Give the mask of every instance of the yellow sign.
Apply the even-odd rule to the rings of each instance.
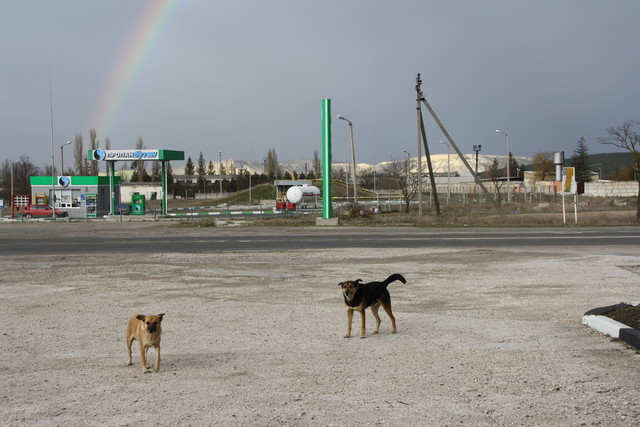
[[[562,192],[567,193],[576,194],[575,167],[568,167],[563,169]]]

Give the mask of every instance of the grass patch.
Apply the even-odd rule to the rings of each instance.
[[[199,228],[212,227],[216,227],[216,223],[214,219],[200,219],[196,220],[182,220],[171,224],[170,227],[181,228]]]

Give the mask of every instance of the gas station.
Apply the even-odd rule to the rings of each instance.
[[[116,214],[116,206],[120,198],[119,189],[116,193],[116,182],[118,177],[115,176],[115,162],[120,161],[159,161],[161,164],[161,178],[162,188],[161,197],[162,215],[167,215],[167,171],[166,164],[171,160],[184,160],[184,151],[153,149],[119,150],[108,150],[99,149],[88,151],[88,159],[91,161],[106,161],[108,165],[109,176],[107,177],[109,181],[109,214]],[[140,195],[132,195],[132,214],[139,215],[145,213],[144,207],[145,201],[144,196]]]

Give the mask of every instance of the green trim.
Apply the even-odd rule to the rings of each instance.
[[[184,151],[168,150],[159,150],[159,160],[184,160],[185,156],[185,155]]]
[[[69,176],[71,182],[69,186],[94,186],[103,185],[107,186],[110,185],[109,177],[105,176]],[[30,176],[30,184],[33,186],[47,186],[51,188],[52,182],[57,182],[57,179],[53,181],[53,177],[49,176]],[[115,176],[114,179],[114,184],[119,185],[121,181],[121,177]],[[56,188],[60,187],[56,184]]]

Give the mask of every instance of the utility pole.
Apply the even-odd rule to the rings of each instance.
[[[422,215],[423,196],[422,179],[422,155],[421,132],[421,121],[422,117],[421,112],[421,103],[420,101],[422,96],[421,89],[421,85],[420,74],[417,75],[416,82],[416,89],[417,95],[416,99],[417,121],[417,137],[418,159],[418,195],[419,203],[418,214],[420,218]]]
[[[473,170],[464,156],[455,143],[442,123],[439,119],[435,112],[419,90],[418,94],[420,101],[424,104],[436,123],[437,123],[439,127],[464,164],[474,177],[475,181],[481,188],[485,194],[485,195],[492,203],[497,212],[502,213],[500,207],[479,179],[477,175]],[[429,163],[429,168],[431,172],[432,170],[429,157],[428,148],[426,141],[426,133],[424,128],[424,124],[421,120],[421,128],[426,151],[427,159]],[[432,185],[435,190],[435,183],[433,179],[433,173],[431,173],[432,177]],[[420,74],[418,74],[417,82],[421,84]],[[439,204],[437,204],[435,208],[439,211]],[[419,88],[419,84],[415,86],[418,91]],[[434,200],[437,202],[437,196]],[[420,111],[420,118],[422,118]]]
[[[417,107],[418,129],[418,142],[421,138],[424,145],[427,162],[432,190],[434,197],[434,202],[437,216],[441,216],[441,213],[434,173],[431,161],[423,119],[421,108],[421,101],[426,103],[421,88],[422,82],[420,78],[420,74],[418,74],[416,79]],[[423,179],[420,175],[419,183]],[[421,173],[421,169],[419,166],[419,173]],[[421,155],[419,155],[419,163],[420,159]],[[420,143],[418,145],[420,148]]]

